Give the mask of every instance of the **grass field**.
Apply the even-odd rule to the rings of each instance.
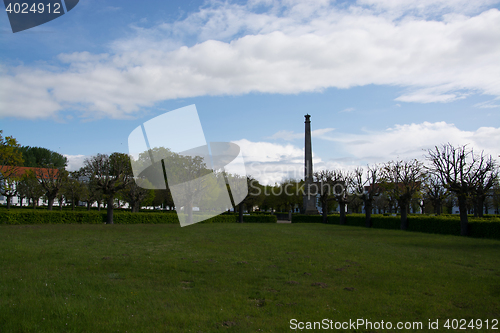
[[[377,322],[422,322],[424,329],[394,330],[403,332],[426,332],[429,319],[434,322],[439,318],[439,331],[453,331],[442,328],[447,319],[482,320],[483,327],[459,331],[482,332],[499,332],[500,323],[491,331],[492,319],[500,320],[500,241],[321,224],[199,224],[184,228],[174,225],[42,225],[0,226],[0,332],[290,332],[290,321],[311,322],[327,319],[340,322],[361,319]],[[382,331],[361,327],[356,332]],[[485,329],[486,319],[491,329]]]

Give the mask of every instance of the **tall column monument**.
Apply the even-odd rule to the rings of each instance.
[[[318,211],[316,207],[316,195],[313,187],[311,192],[311,186],[313,183],[313,175],[312,152],[311,134],[310,117],[311,117],[308,113],[305,117],[305,161],[304,174],[305,188],[303,202],[304,214],[318,214]]]

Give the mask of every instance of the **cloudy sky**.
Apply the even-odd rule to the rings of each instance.
[[[192,1],[82,0],[72,11],[51,22],[13,34],[6,13],[0,17],[0,129],[24,145],[46,147],[69,157],[71,170],[78,168],[85,157],[99,153],[128,152],[128,136],[133,129],[155,116],[192,104],[196,105],[207,141],[231,141],[240,145],[251,173],[264,182],[278,181],[284,176],[301,177],[304,139],[304,114],[311,114],[315,168],[349,168],[396,159],[423,158],[426,150],[442,143],[465,144],[498,157],[500,151],[500,0],[369,0],[347,1],[308,0]]]

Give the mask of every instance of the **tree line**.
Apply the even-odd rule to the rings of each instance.
[[[485,208],[494,207],[498,213],[500,202],[499,167],[495,160],[483,152],[477,153],[467,145],[457,146],[447,143],[427,151],[424,162],[416,159],[391,161],[353,170],[319,170],[314,173],[314,195],[318,197],[324,221],[329,213],[338,208],[341,224],[345,223],[347,209],[352,212],[360,212],[364,208],[367,227],[371,227],[371,212],[386,213],[401,213],[401,229],[408,229],[408,212],[432,208],[435,214],[440,215],[444,206],[449,214],[453,206],[459,206],[462,234],[467,235],[468,213],[472,211],[475,216],[483,216]],[[21,147],[13,137],[3,137],[0,130],[0,165],[2,165],[0,194],[6,197],[8,208],[12,197],[19,196],[21,204],[24,198],[35,208],[40,197],[47,199],[48,209],[52,210],[56,198],[61,209],[64,202],[71,203],[73,210],[76,202],[85,202],[88,210],[94,204],[105,206],[107,210],[107,223],[113,223],[113,209],[117,202],[127,202],[134,213],[142,207],[149,206],[173,209],[175,205],[167,183],[165,189],[155,189],[150,186],[138,186],[134,179],[129,155],[120,153],[98,154],[86,159],[79,171],[67,172],[67,158],[57,153],[41,147]],[[301,209],[306,185],[303,180],[288,179],[273,185],[263,185],[250,176],[246,176],[249,194],[234,210],[242,213],[244,208],[248,211],[293,211]],[[181,173],[188,173],[191,178],[201,177],[211,171],[199,159],[180,156],[169,151],[160,153],[169,157],[170,168],[175,167]],[[154,168],[162,168],[160,163],[141,174],[145,183]],[[150,157],[149,152],[139,155],[137,163],[146,163]],[[18,170],[20,166],[34,167],[33,171],[27,172],[20,176]],[[190,207],[200,203],[194,195],[188,202]],[[239,175],[225,175],[215,172],[216,177],[244,177]]]

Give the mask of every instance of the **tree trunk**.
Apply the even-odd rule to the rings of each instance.
[[[372,204],[371,200],[367,199],[366,201],[365,199],[365,225],[367,228],[371,228],[372,226],[371,213],[372,215]]]
[[[243,223],[243,203],[239,203],[238,208],[239,219],[239,223]]]
[[[24,198],[23,197],[19,197],[20,205],[21,209],[23,206],[23,200]]]
[[[90,211],[91,204],[90,201],[87,201],[87,211]]]
[[[467,205],[465,196],[461,195],[458,195],[459,210],[460,214],[461,235],[462,236],[467,236],[468,234],[468,222],[467,209]]]
[[[325,200],[323,201],[322,202],[322,223],[328,223],[328,215],[327,217],[328,211],[328,204],[326,200]]]
[[[33,208],[35,211],[36,207],[36,201],[34,198],[32,201]]]
[[[54,204],[55,197],[51,196],[46,197],[48,198],[48,210],[51,211],[53,207],[53,202]]]
[[[346,223],[346,215],[345,204],[343,200],[342,199],[339,203],[340,219],[340,224],[343,225]]]
[[[406,203],[402,203],[398,206],[400,206],[401,212],[401,230],[407,230],[408,228],[408,221],[407,216],[408,204]]]
[[[477,200],[477,209],[478,217],[484,217],[484,201],[485,201],[483,197],[478,197]]]
[[[107,200],[107,211],[106,220],[106,224],[114,224],[113,221],[113,206],[114,196],[110,195],[109,196]]]
[[[11,200],[12,196],[6,196],[7,200],[7,209],[10,209],[11,204]]]

